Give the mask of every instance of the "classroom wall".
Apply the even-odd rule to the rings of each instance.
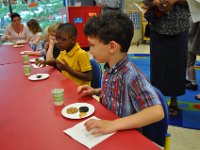
[[[140,5],[140,3],[143,1],[141,0],[125,0],[124,3],[124,9],[126,13],[130,15],[134,23],[134,36],[132,42],[132,44],[137,44],[137,43],[142,41],[143,38],[142,33],[143,33],[142,28],[142,20],[141,15],[142,17],[141,11],[135,6],[133,2],[135,2]]]

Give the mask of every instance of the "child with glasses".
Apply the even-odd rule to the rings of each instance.
[[[60,52],[59,56],[54,60],[38,60],[37,63],[39,65],[52,65],[59,69],[65,76],[69,78],[73,81],[78,85],[83,85],[85,84],[90,85],[90,84],[92,77],[92,68],[90,62],[89,57],[86,51],[82,50],[79,45],[76,41],[77,34],[77,30],[75,26],[73,24],[69,23],[64,23],[66,24],[60,24],[57,29],[56,32],[55,39],[56,37],[56,45]]]

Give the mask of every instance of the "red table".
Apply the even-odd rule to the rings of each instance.
[[[33,73],[49,73],[50,75],[48,79],[37,81],[31,81],[24,75],[21,62],[2,65],[0,65],[0,96],[1,94],[0,103],[0,142],[1,140],[0,149],[3,150],[77,150],[87,149],[86,147],[74,140],[62,131],[66,129],[84,120],[85,119],[73,120],[65,118],[60,114],[63,107],[69,104],[77,102],[86,102],[94,105],[95,109],[94,115],[101,119],[115,119],[117,116],[105,108],[91,97],[79,97],[76,92],[77,86],[70,80],[65,77],[57,70],[50,66],[37,69],[33,69]],[[142,135],[136,130],[130,130],[128,131],[122,131],[118,132],[101,143],[92,148],[96,150],[136,150],[156,150],[160,149],[149,140]],[[60,87],[65,89],[65,95],[64,106],[54,106],[50,91],[54,88],[58,88]]]
[[[21,62],[22,60],[22,56],[21,58],[20,52],[23,51],[31,50],[31,48],[26,44],[22,47],[15,48],[11,45],[0,45],[0,65],[8,64],[12,63]]]

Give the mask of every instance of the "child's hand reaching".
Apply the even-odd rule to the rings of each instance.
[[[56,44],[56,40],[54,36],[51,36],[51,38],[49,38],[49,47],[50,45],[53,46]]]
[[[91,119],[87,121],[84,125],[85,126],[87,131],[92,132],[90,133],[94,135],[99,134],[107,134],[112,133],[117,131],[115,125],[114,126],[114,121],[103,120],[99,120]]]
[[[78,91],[76,92],[82,96],[89,96],[97,94],[95,89],[91,87],[88,85],[81,85],[83,86],[79,86],[77,90]]]
[[[46,64],[45,60],[42,60],[37,58],[35,59],[35,63],[37,66],[41,66],[42,64],[43,67],[47,65]]]
[[[56,64],[58,69],[61,70],[63,70],[68,71],[70,67],[69,67],[68,63],[64,60],[61,61],[57,60],[56,59]]]

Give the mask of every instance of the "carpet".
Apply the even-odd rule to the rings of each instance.
[[[169,119],[169,124],[175,126],[194,129],[200,129],[200,101],[197,100],[193,97],[197,94],[200,93],[200,88],[196,91],[186,90],[186,93],[183,95],[178,97],[178,103],[181,110],[180,111],[179,115],[175,117],[171,117],[171,115]],[[132,62],[148,77],[148,80],[150,77],[150,59],[149,54],[128,54],[129,57]],[[198,85],[200,85],[200,61],[197,61],[195,65],[196,72]],[[170,100],[169,97],[166,97],[168,103],[168,105]]]

